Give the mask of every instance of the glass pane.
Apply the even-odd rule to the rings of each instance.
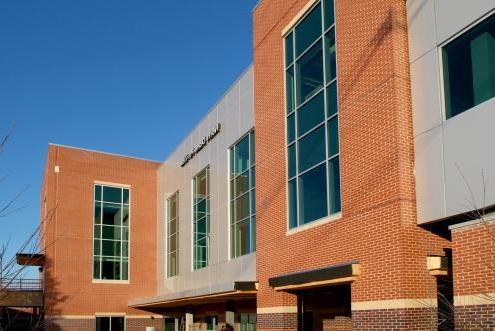
[[[234,258],[238,256],[236,250],[236,245],[235,232],[236,226],[234,223],[230,228],[230,241],[231,257]]]
[[[236,244],[236,250],[237,256],[240,256],[246,254],[250,252],[250,220],[248,219],[236,224],[235,230]]]
[[[170,235],[169,242],[169,252],[172,252],[177,250],[176,241],[176,236],[174,233],[171,237]]]
[[[99,257],[94,257],[93,260],[93,278],[96,279],[100,279],[100,268],[101,258]]]
[[[337,97],[337,82],[333,83],[327,87],[327,117],[329,117],[333,115],[338,112]]]
[[[299,190],[300,188],[299,197],[299,209],[300,223],[304,224],[321,218],[328,215],[327,204],[326,173],[326,165],[324,164],[306,173],[299,178]]]
[[[120,241],[116,241],[102,240],[102,255],[105,256],[121,256],[121,243]]]
[[[251,169],[250,182],[250,188],[256,187],[255,186],[255,179],[256,173],[254,165]]]
[[[338,121],[338,117],[336,116],[329,120],[328,123],[328,140],[329,156],[333,156],[339,152],[339,138]]]
[[[233,179],[231,180],[230,181],[230,199],[232,200],[235,196],[235,184],[234,186],[235,180]]]
[[[169,236],[173,234],[175,234],[176,230],[176,219],[174,219],[169,222],[168,233]]]
[[[288,149],[288,170],[289,178],[291,178],[296,175],[296,159],[295,144],[292,144]]]
[[[103,200],[106,202],[122,203],[122,189],[120,188],[110,187],[104,186],[103,189]]]
[[[122,280],[128,280],[128,259],[124,259],[126,258],[122,259]]]
[[[119,240],[121,239],[121,235],[122,227],[110,226],[103,226],[102,229],[102,238],[104,239],[115,240]]]
[[[291,143],[295,138],[295,115],[293,114],[287,118],[287,139],[288,143]]]
[[[324,95],[323,90],[321,93],[312,99],[297,111],[298,133],[298,137],[299,137],[322,122],[323,122],[325,117],[324,112]]]
[[[173,219],[176,217],[177,207],[177,199],[176,194],[169,199],[169,219]]]
[[[129,189],[123,189],[123,203],[125,204],[129,204]]]
[[[236,220],[237,221],[241,220],[249,216],[249,194],[245,194],[236,200],[235,200]]]
[[[195,215],[194,219],[197,219],[195,220],[202,218],[206,215],[206,201],[207,200],[203,199],[195,206]]]
[[[176,266],[177,266],[176,259],[177,258],[176,254],[177,254],[176,252],[172,252],[168,257],[168,266],[169,270],[168,275],[170,277],[177,275],[177,271]]]
[[[207,194],[207,175],[206,171],[201,172],[196,179],[196,198],[198,199],[205,198]]]
[[[235,195],[236,197],[242,194],[248,190],[249,190],[249,171],[247,171],[235,178]]]
[[[235,173],[238,174],[242,173],[246,170],[248,169],[249,159],[249,137],[247,136],[241,140],[236,146],[235,151]]]
[[[109,331],[110,329],[110,317],[96,317],[96,331]]]
[[[318,4],[295,29],[296,45],[296,57],[298,56],[305,50],[322,34],[321,15],[321,6]]]
[[[103,203],[103,224],[112,225],[121,225],[121,220],[122,214],[121,209],[121,205],[110,204],[108,203]]]
[[[101,201],[102,196],[101,195],[101,186],[99,185],[95,185],[95,200],[100,201]]]
[[[129,231],[128,227],[123,227],[122,230],[122,236],[123,240],[129,240]]]
[[[341,211],[341,205],[340,182],[340,177],[339,158],[337,157],[329,161],[329,180],[330,202],[330,213],[335,213]]]
[[[318,92],[323,87],[323,65],[322,44],[320,40],[316,45],[297,61],[296,67],[297,73],[296,85],[297,97],[297,105],[299,105]]]
[[[124,257],[128,257],[129,255],[128,256],[129,250],[128,252],[129,246],[128,248],[129,244],[128,242],[122,242],[122,256]]]
[[[285,57],[285,61],[286,67],[290,65],[293,61],[293,33],[291,32],[285,39],[285,52],[286,56]]]
[[[111,320],[111,331],[124,331],[124,317],[112,317]]]
[[[230,217],[231,223],[235,223],[235,203],[233,200],[230,204]]]
[[[253,215],[255,214],[255,191],[253,190],[249,192],[250,196],[250,214]]]
[[[334,22],[334,0],[324,0],[324,17],[325,29],[329,28]]]
[[[94,223],[97,224],[101,224],[101,203],[99,202],[95,202],[94,217]]]
[[[104,257],[102,259],[102,275],[101,279],[118,280],[120,279],[120,268],[121,264],[120,262],[120,258],[116,258]]]
[[[326,79],[328,83],[336,77],[336,52],[335,41],[334,28],[325,35],[325,39],[326,65]]]
[[[294,107],[294,66],[292,66],[287,70],[286,77],[286,96],[287,100],[286,101],[287,113],[289,113],[293,111]]]
[[[297,226],[297,194],[296,179],[292,179],[294,180],[289,181],[289,212],[289,228],[293,228]]]
[[[100,240],[98,239],[96,240],[94,240],[94,255],[100,255],[101,250],[100,249]]]
[[[234,162],[235,150],[235,146],[230,149],[229,157],[230,155],[230,177],[233,177],[235,175]]]
[[[129,242],[127,241],[123,241],[122,244],[122,256],[125,257],[129,257]]]
[[[489,18],[453,41],[443,48],[443,53],[444,85],[445,91],[446,117],[450,118],[487,100],[495,97],[495,15]]]
[[[101,225],[95,225],[94,228],[94,237],[95,239],[100,238],[101,238]]]
[[[122,208],[122,224],[125,226],[129,226],[129,206],[127,205],[123,205]]]
[[[253,165],[254,165],[255,161],[255,139],[254,132],[251,132],[250,135],[250,164]]]
[[[299,141],[298,161],[299,167],[299,171],[301,172],[311,167],[324,160],[326,156],[325,131],[325,126],[323,125],[317,129],[306,136]]]
[[[250,233],[251,242],[250,246],[251,248],[251,252],[254,252],[256,249],[256,221],[255,217],[251,217],[251,235]]]
[[[199,220],[195,223],[195,237],[197,241],[199,238],[203,238],[207,233],[207,221],[206,217]]]

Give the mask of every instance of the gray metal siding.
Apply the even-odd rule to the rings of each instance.
[[[250,67],[232,86],[205,117],[164,162],[159,171],[158,178],[158,256],[158,295],[177,292],[204,294],[205,288],[214,293],[219,284],[233,283],[235,281],[252,281],[256,280],[255,269],[255,253],[229,260],[229,232],[230,222],[228,212],[229,204],[228,187],[229,181],[228,150],[236,141],[253,128],[254,124],[253,93],[253,71]],[[192,271],[192,178],[207,166],[210,166],[210,245],[210,263],[208,267]],[[165,208],[165,200],[179,189],[179,271],[178,276],[166,278]],[[221,123],[221,132],[212,140],[183,167],[180,166],[185,155],[204,138],[217,123]]]
[[[440,56],[441,46],[471,25],[494,11],[495,0],[478,0],[474,1],[456,0],[409,0],[407,3],[413,115],[415,151],[415,168],[418,223],[425,223],[473,209],[472,202],[482,207],[483,183],[481,172],[485,173],[485,184],[489,185],[485,198],[485,205],[495,204],[495,190],[489,189],[495,180],[495,155],[490,152],[495,136],[493,125],[495,118],[495,99],[492,99],[448,120],[444,120],[443,109],[442,83]],[[472,199],[470,191],[475,195]]]

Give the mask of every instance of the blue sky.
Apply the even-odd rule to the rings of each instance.
[[[22,210],[0,220],[0,245],[11,237],[10,247],[12,252],[36,226],[39,219],[39,194],[47,146],[50,142],[158,160],[163,160],[202,117],[237,77],[252,62],[252,21],[251,12],[258,0],[173,1],[157,0],[92,0],[78,1],[56,0],[5,0],[0,3],[0,134],[4,135],[15,122],[15,130],[0,159],[0,177],[8,176],[0,185],[0,204],[7,201],[26,186],[27,190],[16,203]]]

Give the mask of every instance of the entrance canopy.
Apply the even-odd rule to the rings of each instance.
[[[248,300],[256,298],[257,283],[253,281],[254,282],[235,282],[232,284],[224,286],[213,292],[211,288],[198,289],[193,291],[187,291],[170,293],[153,297],[134,300],[128,303],[130,307],[145,310],[152,310],[164,308],[180,308],[208,304],[220,303],[228,301],[231,302]]]
[[[360,265],[358,261],[351,261],[326,267],[299,272],[291,273],[275,277],[269,279],[269,285],[277,291],[294,291],[327,286],[332,285],[349,283],[355,281],[360,274]]]

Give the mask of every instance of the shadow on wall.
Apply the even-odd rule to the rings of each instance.
[[[63,329],[52,316],[59,316],[61,313],[61,309],[70,299],[69,295],[62,294],[59,290],[59,281],[50,274],[45,272],[44,306],[42,308],[42,314],[44,318],[42,318],[34,330],[58,331]],[[45,270],[53,270],[53,259],[49,259],[47,258],[45,262]],[[81,330],[87,330],[82,328]]]

